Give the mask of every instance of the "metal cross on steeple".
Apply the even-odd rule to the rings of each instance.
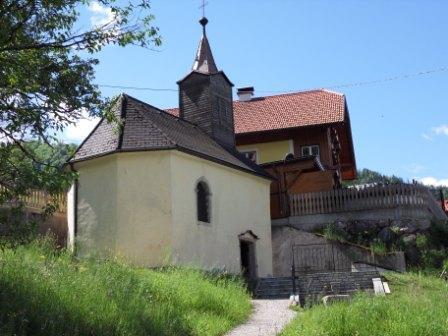
[[[198,7],[200,8],[198,9],[202,9],[202,17],[205,17],[205,8],[208,4],[209,3],[205,0],[202,0],[202,5]]]

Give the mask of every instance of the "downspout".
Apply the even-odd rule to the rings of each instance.
[[[75,194],[73,195],[74,201],[74,212],[73,219],[74,223],[73,244],[73,252],[76,256],[76,239],[78,231],[78,190],[79,184],[78,177],[77,177],[74,182],[74,188],[73,192]],[[72,172],[78,173],[74,168],[74,167],[73,163],[70,163],[70,168]]]

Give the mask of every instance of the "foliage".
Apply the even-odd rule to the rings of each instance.
[[[216,278],[193,269],[167,267],[161,270],[150,270],[128,265],[118,260],[76,260],[68,251],[56,251],[49,239],[0,251],[0,264],[2,275],[0,279],[0,335],[172,335],[222,335],[233,326],[244,321],[250,313],[251,308],[248,294],[241,280],[226,277]]]
[[[0,192],[0,204],[7,200],[11,199],[24,194],[31,189],[42,189],[54,194],[65,191],[68,187],[68,183],[73,174],[70,170],[62,171],[61,168],[63,164],[76,149],[76,145],[57,142],[50,145],[41,141],[28,141],[22,143],[22,147],[27,151],[27,154],[14,144],[0,147],[0,154],[2,170],[0,172],[0,185],[13,186],[15,188],[3,188]]]
[[[387,276],[393,293],[385,297],[373,297],[365,294],[356,296],[350,303],[343,302],[335,303],[329,307],[315,306],[299,315],[281,334],[281,336],[303,335],[316,336],[346,336],[350,335],[365,336],[423,336],[448,335],[448,286],[446,282],[436,277],[413,273],[406,274],[388,274]]]
[[[389,184],[404,183],[403,179],[394,175],[390,176],[381,174],[381,173],[364,168],[364,169],[357,171],[357,179],[345,183],[346,186],[356,185],[373,184],[371,183],[378,184]]]
[[[384,185],[402,183],[406,182],[402,178],[392,175],[393,176],[382,174],[372,170],[367,169],[357,170],[357,179],[350,181],[343,182],[344,186],[349,186],[371,184],[377,184]],[[442,196],[446,199],[448,199],[448,186],[437,187],[429,185],[425,185],[426,189],[427,187],[436,200],[440,200]],[[412,180],[413,183],[419,184],[419,181]]]
[[[0,208],[0,249],[4,249],[6,247],[14,247],[23,244],[29,243],[36,238],[37,235],[38,223],[33,220],[27,219],[24,211],[21,206],[16,207]]]
[[[415,245],[420,254],[420,260],[417,266],[421,269],[437,270],[443,267],[443,263],[445,259],[448,259],[448,222],[444,221],[432,221],[429,229],[425,232],[417,234],[415,241]],[[407,246],[403,246],[404,249],[408,248]]]
[[[448,221],[432,221],[430,227],[428,231],[428,240],[429,244],[435,247],[443,247],[448,248]]]
[[[384,255],[390,251],[386,244],[376,237],[376,233],[373,233],[369,231],[363,232],[358,232],[354,235],[343,229],[344,228],[339,227],[337,223],[330,223],[321,230],[316,230],[315,232],[324,236],[324,238],[330,241],[343,242],[355,244],[370,248],[371,252],[377,255]]]
[[[372,252],[373,253],[379,255],[385,255],[388,251],[388,250],[385,243],[377,239],[376,239],[370,243],[370,248]]]
[[[333,241],[337,241],[341,242],[346,241],[346,236],[345,232],[341,229],[339,229],[336,223],[330,223],[324,228],[322,233],[327,240]]]
[[[422,234],[417,234],[415,242],[418,249],[420,250],[424,250],[423,249],[427,248],[428,244],[428,239],[426,235]]]
[[[25,193],[29,183],[41,183],[43,187],[51,187],[53,180],[70,179],[73,175],[63,174],[51,164],[41,161],[36,154],[25,145],[26,140],[37,139],[48,144],[54,143],[57,134],[65,127],[76,122],[86,113],[92,116],[105,116],[109,122],[117,121],[117,117],[113,112],[111,100],[102,98],[98,86],[94,84],[94,67],[99,61],[92,56],[106,45],[113,44],[121,46],[136,45],[147,47],[160,45],[160,37],[157,28],[152,25],[153,17],[150,11],[149,0],[132,0],[127,1],[109,0],[92,1],[88,0],[57,0],[53,1],[37,0],[6,0],[0,2],[0,141],[3,145],[0,149],[0,185],[7,189],[0,201]],[[90,5],[103,6],[110,9],[110,21],[85,29],[78,23],[81,11]],[[31,170],[33,165],[38,165],[41,169]],[[27,158],[32,161],[21,162]]]

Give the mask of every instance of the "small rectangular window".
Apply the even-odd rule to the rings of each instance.
[[[248,159],[254,162],[255,163],[257,163],[257,152],[255,151],[242,151],[241,153]]]
[[[319,146],[317,145],[309,145],[305,146],[301,146],[301,155],[304,156],[308,156],[313,155],[318,156],[320,155]]]

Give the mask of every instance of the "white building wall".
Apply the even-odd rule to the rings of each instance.
[[[209,269],[213,268],[226,269],[235,273],[240,272],[240,252],[238,235],[250,230],[259,237],[255,245],[258,276],[272,275],[272,261],[271,238],[269,191],[270,181],[238,170],[220,165],[213,162],[177,151],[172,151],[171,161],[172,183],[173,231],[173,262],[180,264],[189,264]],[[195,187],[200,178],[206,180],[209,185],[211,193],[211,223],[198,223],[197,214]]]

